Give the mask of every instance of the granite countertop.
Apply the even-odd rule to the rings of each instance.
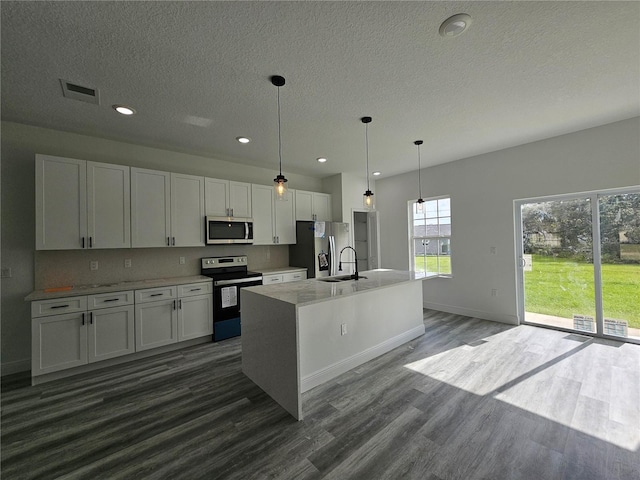
[[[382,269],[360,272],[361,277],[358,281],[352,280],[340,282],[325,282],[318,279],[310,279],[294,282],[251,287],[247,287],[242,291],[251,291],[268,297],[299,306],[311,304],[346,296],[353,295],[376,289],[394,286],[401,283],[423,280],[425,277],[412,271],[406,271]]]
[[[307,268],[302,267],[286,266],[287,267],[282,267],[267,269],[257,269],[256,271],[264,275],[277,274],[287,273],[299,271],[307,271]]]
[[[161,287],[172,285],[179,285],[203,282],[211,282],[212,278],[200,275],[193,276],[173,277],[165,278],[122,282],[116,283],[89,285],[78,285],[69,290],[50,292],[43,290],[38,290],[34,291],[25,297],[25,301],[43,300],[86,295],[133,290]]]

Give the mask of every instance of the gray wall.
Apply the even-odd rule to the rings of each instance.
[[[452,221],[452,264],[453,278],[437,278],[422,282],[425,306],[445,311],[510,323],[517,323],[514,212],[514,200],[549,195],[640,185],[640,116],[632,119],[428,168],[422,170],[423,197],[451,195]],[[407,269],[409,264],[407,201],[416,199],[418,195],[417,176],[412,172],[376,182],[380,223],[382,267]],[[491,297],[491,289],[498,289],[497,297]],[[496,247],[496,254],[490,254],[491,247]]]
[[[288,265],[288,248],[284,246],[213,246],[198,248],[154,249],[132,249],[56,252],[35,252],[35,183],[34,154],[40,153],[175,172],[263,184],[269,184],[275,173],[273,170],[240,165],[225,161],[94,137],[6,122],[2,122],[1,165],[1,256],[3,268],[12,268],[12,278],[2,278],[1,303],[1,362],[2,374],[30,369],[30,307],[22,299],[34,289],[67,284],[108,283],[118,280],[126,280],[199,274],[198,258],[211,255],[248,254],[249,267],[255,269]],[[286,173],[291,188],[323,192],[321,179]],[[88,265],[91,260],[99,260],[99,271],[91,272]],[[132,259],[132,268],[124,269],[124,258]],[[185,256],[185,265],[179,265],[179,256]]]

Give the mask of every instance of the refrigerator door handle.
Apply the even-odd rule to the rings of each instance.
[[[335,237],[331,234],[329,237],[329,252],[330,256],[329,269],[328,276],[332,276],[336,274],[335,269],[336,271],[336,258]]]

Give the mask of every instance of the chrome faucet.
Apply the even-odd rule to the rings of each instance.
[[[342,272],[342,263],[341,258],[342,254],[345,249],[350,249],[354,252],[355,260],[354,262],[343,262],[346,263],[354,263],[355,265],[355,273],[350,277],[353,279],[357,281],[359,279],[358,268],[358,263],[357,254],[356,250],[352,247],[351,246],[347,246],[343,248],[342,248],[339,255],[339,263],[338,270]]]

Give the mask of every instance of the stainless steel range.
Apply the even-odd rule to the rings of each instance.
[[[226,257],[210,257],[201,259],[201,274],[213,278],[213,331],[214,329],[213,340],[218,341],[241,335],[241,322],[240,301],[241,289],[250,286],[262,285],[262,277],[261,273],[247,271],[247,256],[228,256]]]

